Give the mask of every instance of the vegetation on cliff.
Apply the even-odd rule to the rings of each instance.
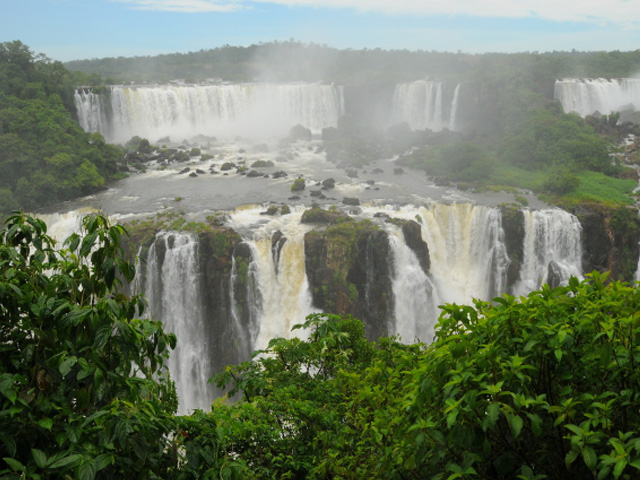
[[[60,62],[53,62],[41,55],[35,55],[22,43],[16,41],[0,44],[0,170],[0,216],[14,209],[32,209],[88,194],[104,187],[107,180],[118,177],[119,162],[124,156],[119,149],[106,143],[100,134],[90,134],[83,131],[74,118],[75,110],[73,95],[75,87],[85,76],[67,71]]]

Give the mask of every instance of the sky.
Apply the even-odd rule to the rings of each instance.
[[[36,53],[42,53],[54,60],[66,61],[92,58],[141,56],[204,50],[227,45],[241,46],[291,39],[305,43],[312,42],[342,49],[380,48],[475,53],[493,52],[602,51],[640,49],[640,0],[281,0],[0,0],[0,42],[20,40]]]

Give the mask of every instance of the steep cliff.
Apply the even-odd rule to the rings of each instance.
[[[585,205],[575,208],[573,212],[578,218],[583,228],[583,266],[586,273],[594,270],[611,272],[610,280],[617,280],[632,281],[638,265],[639,249],[640,222],[637,209],[628,207],[617,207],[613,208],[600,205]]]

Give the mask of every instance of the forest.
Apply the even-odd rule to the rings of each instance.
[[[74,118],[75,108],[73,97],[76,85],[88,81],[86,76],[66,69],[61,63],[33,53],[28,47],[18,41],[0,44],[0,171],[0,212],[7,213],[15,209],[31,210],[88,194],[105,187],[106,182],[120,177],[119,165],[124,153],[116,147],[106,143],[100,134],[85,133]]]

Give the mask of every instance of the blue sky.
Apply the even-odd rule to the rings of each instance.
[[[293,39],[304,42],[315,42],[338,48],[370,48],[451,51],[475,53],[568,50],[634,50],[640,48],[640,0],[579,0],[572,2],[556,0],[176,0],[0,0],[0,42],[20,40],[34,51],[62,61],[77,59],[143,55],[193,51],[218,47],[226,44],[247,46],[254,43]]]

